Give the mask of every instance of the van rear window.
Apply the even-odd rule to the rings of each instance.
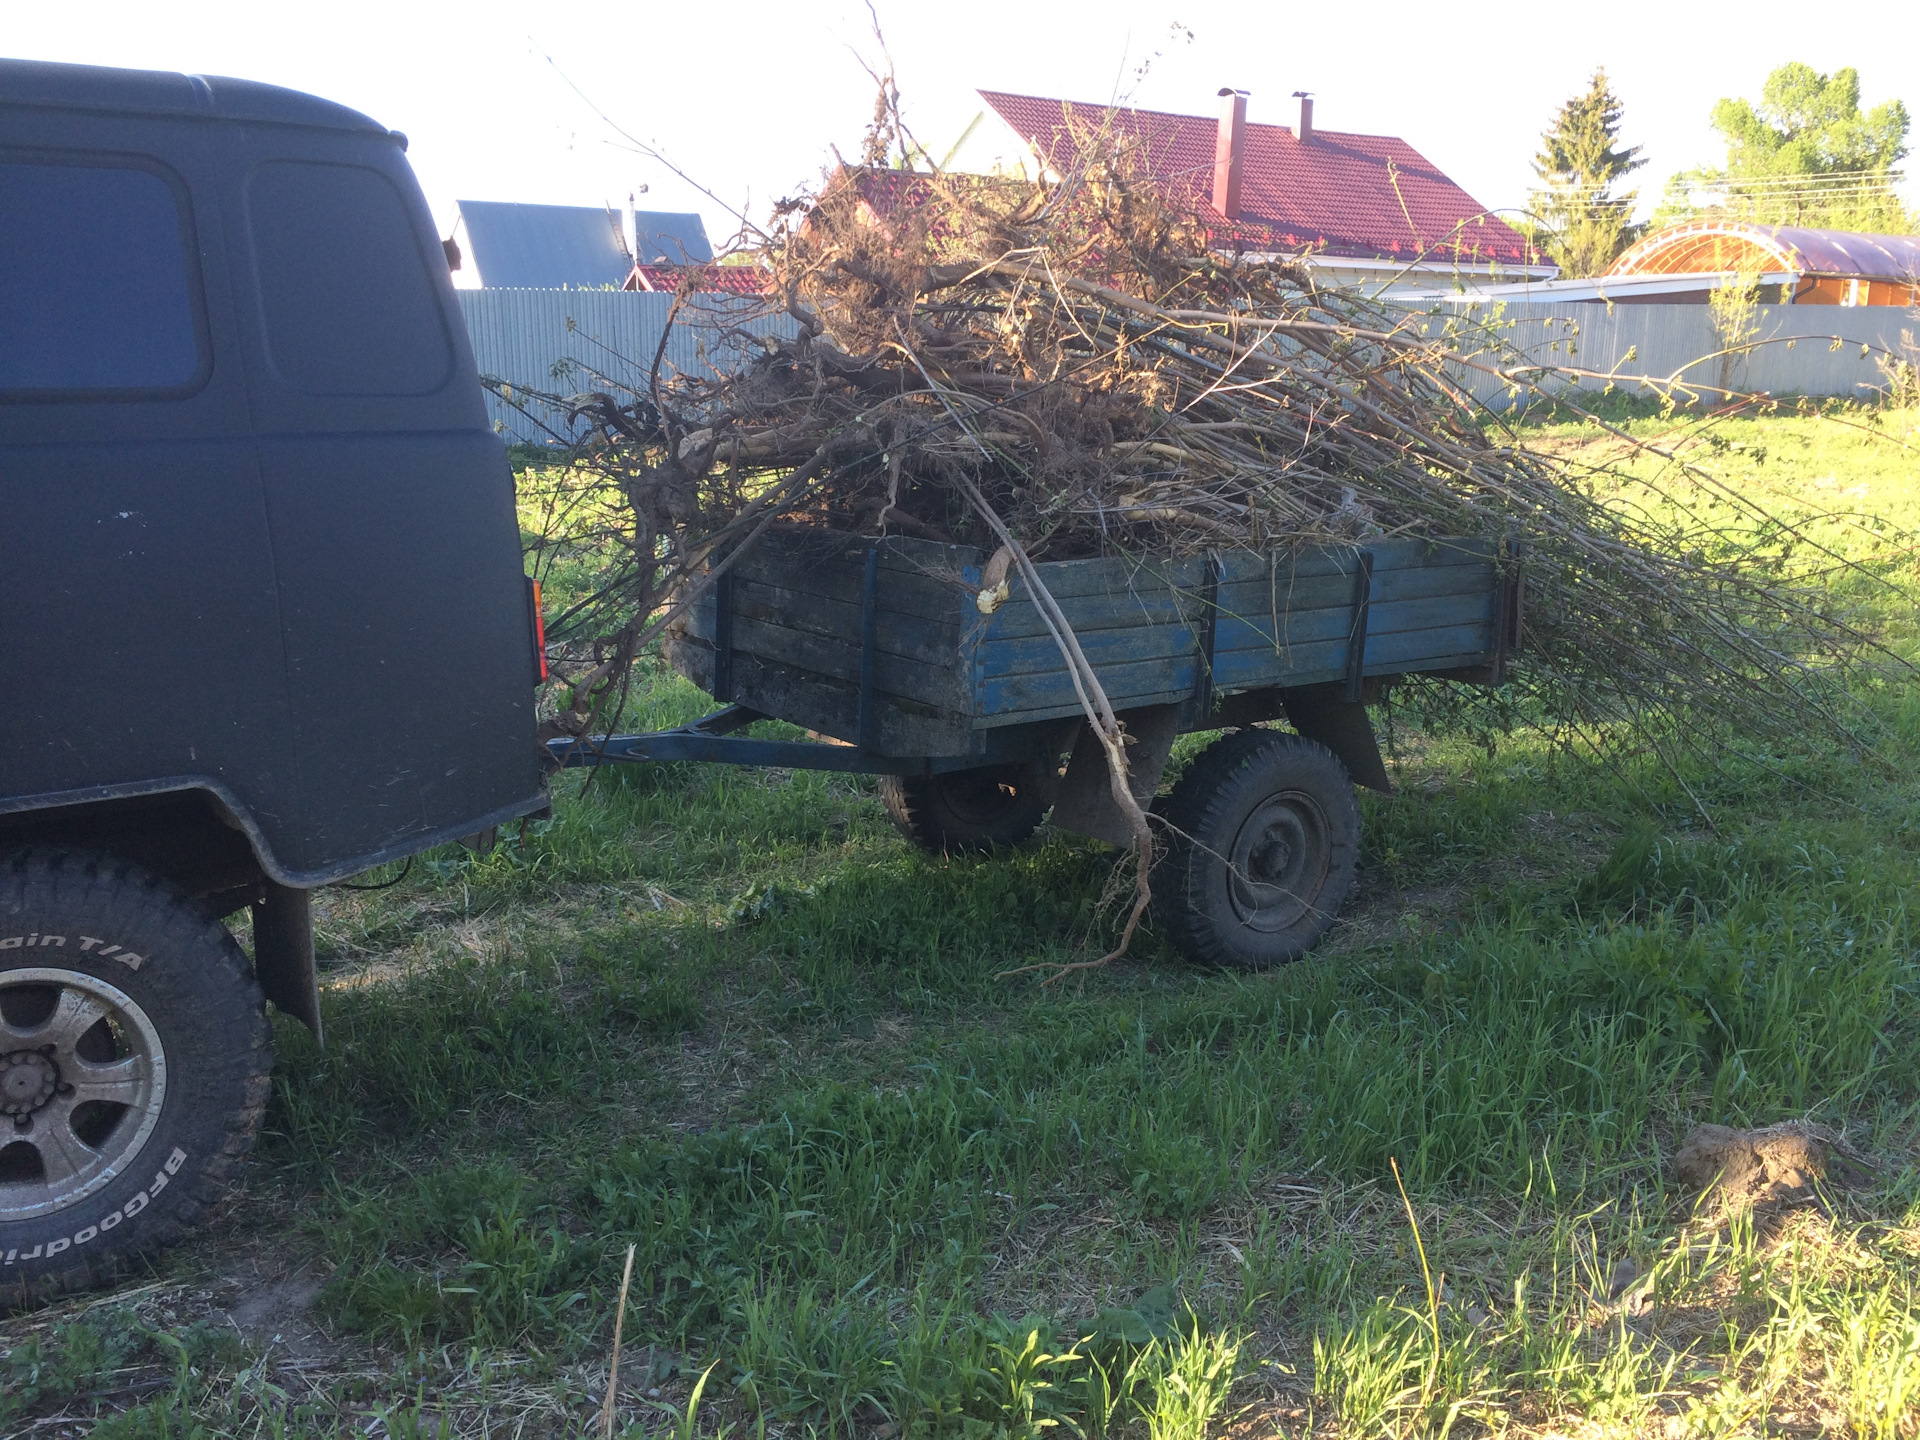
[[[452,355],[437,297],[405,202],[394,184],[374,169],[345,165],[275,160],[257,167],[247,183],[248,212],[269,352],[275,369],[288,386],[311,395],[404,396],[436,392],[450,375]]]
[[[173,185],[151,170],[113,165],[82,165],[0,160],[0,394],[42,399],[184,391],[202,378],[206,367],[197,289],[189,267],[182,199]]]

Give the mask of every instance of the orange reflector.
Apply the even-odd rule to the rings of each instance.
[[[546,645],[540,581],[529,577],[528,581],[530,600],[531,618],[537,669],[536,683],[545,683],[549,678],[549,670],[545,649]]]

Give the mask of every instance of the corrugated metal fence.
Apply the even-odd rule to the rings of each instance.
[[[520,390],[564,394],[603,389],[622,399],[647,389],[648,377],[672,303],[671,295],[646,292],[484,289],[457,291],[480,373]],[[745,361],[752,336],[796,333],[793,321],[785,315],[750,317],[760,303],[722,295],[704,295],[681,310],[668,337],[664,364],[684,374],[729,372]],[[524,411],[489,392],[486,400],[497,429],[510,438],[538,442],[555,438],[540,422],[563,423],[536,403]]]
[[[1544,380],[1551,387],[1633,389],[1642,375],[1743,392],[1869,399],[1887,384],[1885,364],[1890,357],[1915,358],[1920,321],[1913,311],[1883,307],[1762,307],[1755,312],[1752,338],[1742,352],[1728,355],[1709,306],[1697,305],[1518,304],[1439,309],[1408,322],[1433,337],[1449,335],[1462,350],[1492,365],[1532,364],[1600,373]],[[642,390],[672,302],[665,294],[605,291],[469,290],[458,292],[480,372],[520,389],[559,393]],[[758,302],[712,294],[683,309],[669,337],[665,361],[683,374],[731,371],[744,360],[751,336],[795,333],[792,320],[782,315],[747,318]],[[533,417],[489,394],[488,407],[498,427],[512,438],[534,441],[553,438]],[[1486,403],[1501,407],[1513,399],[1506,382],[1464,366],[1459,379]]]
[[[1871,400],[1888,385],[1887,363],[1920,356],[1920,317],[1910,310],[1889,307],[1761,306],[1752,313],[1750,337],[1734,348],[1716,331],[1713,310],[1706,305],[1534,304],[1497,306],[1445,307],[1410,322],[1430,337],[1444,337],[1480,362],[1504,368],[1517,364],[1599,373],[1541,377],[1547,387],[1643,389],[1639,376],[1701,387],[1702,398],[1712,401],[1714,389],[1779,396],[1838,396]],[[1484,402],[1500,407],[1512,399],[1508,383],[1467,366],[1455,373]]]

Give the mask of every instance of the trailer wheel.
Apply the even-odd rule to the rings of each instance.
[[[132,1260],[153,1253],[204,1221],[236,1177],[258,1129],[270,1085],[271,1037],[262,998],[244,954],[223,926],[206,918],[178,888],[135,865],[101,856],[33,851],[0,857],[0,1307],[105,1282]]]
[[[929,777],[880,777],[879,792],[889,818],[913,842],[933,854],[978,853],[1019,843],[1034,833],[1051,801],[1045,768],[1038,761],[945,773]]]
[[[1167,844],[1153,881],[1155,913],[1175,946],[1192,961],[1243,969],[1260,969],[1291,961],[1305,953],[1325,932],[1349,892],[1355,875],[1360,821],[1352,782],[1344,766],[1325,746],[1293,734],[1247,728],[1215,741],[1194,761],[1166,801]]]

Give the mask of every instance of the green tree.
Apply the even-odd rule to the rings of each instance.
[[[1865,113],[1861,112],[1859,72],[1850,66],[1825,76],[1804,63],[1790,62],[1769,74],[1758,105],[1744,99],[1721,99],[1712,110],[1712,123],[1728,143],[1726,168],[1683,176],[1683,189],[1704,190],[1711,207],[1765,223],[1904,233],[1915,223],[1893,189],[1900,177],[1894,167],[1905,156],[1910,114],[1900,100],[1887,100]]]
[[[1532,239],[1569,276],[1600,275],[1641,232],[1632,222],[1638,191],[1615,191],[1617,182],[1646,164],[1637,145],[1620,148],[1620,99],[1607,82],[1607,71],[1597,68],[1585,91],[1563,105],[1540,139],[1540,154],[1534,157],[1534,172],[1547,186],[1534,192]]]
[[[1615,192],[1616,183],[1646,163],[1637,147],[1620,148],[1618,138],[1623,106],[1609,85],[1604,69],[1595,70],[1587,90],[1564,103],[1542,136],[1542,147],[1532,163],[1545,188],[1533,192],[1533,240],[1570,278],[1601,274],[1637,235],[1639,228],[1630,222],[1637,191]]]

